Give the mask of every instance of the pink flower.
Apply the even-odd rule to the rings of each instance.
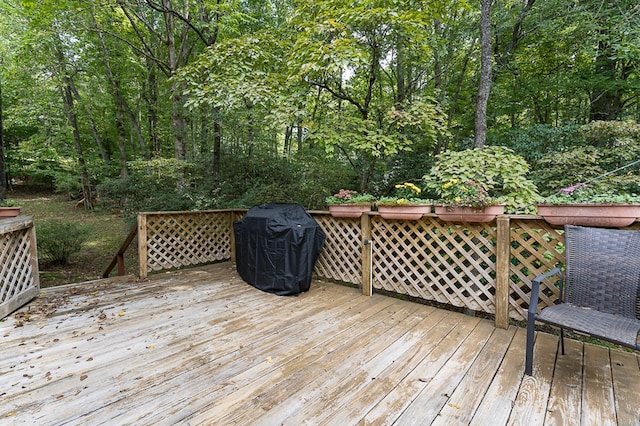
[[[584,183],[577,183],[575,185],[560,189],[559,192],[564,193],[568,195],[572,195],[574,193],[573,192],[582,187],[586,187],[587,185]]]

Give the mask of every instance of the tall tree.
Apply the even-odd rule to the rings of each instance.
[[[5,165],[4,144],[3,112],[2,79],[2,60],[0,57],[0,203],[7,198],[8,184]]]
[[[492,0],[480,0],[481,10],[480,30],[481,50],[481,68],[476,102],[474,134],[474,148],[483,148],[486,142],[487,126],[487,108],[492,81],[492,53],[491,30],[491,12]]]
[[[62,83],[62,98],[64,109],[68,122],[71,127],[75,149],[77,154],[77,159],[80,170],[81,183],[84,207],[89,210],[93,208],[93,198],[90,178],[82,144],[76,108],[76,101],[73,94],[75,90],[73,85],[72,72],[68,67],[62,42],[58,34],[53,34],[54,38],[54,46],[56,54],[58,76]]]

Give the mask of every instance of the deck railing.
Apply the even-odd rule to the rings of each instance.
[[[443,222],[434,215],[425,215],[421,220],[386,220],[373,211],[359,219],[338,219],[323,211],[311,212],[327,234],[326,244],[313,272],[320,278],[348,283],[361,287],[364,295],[380,290],[494,315],[497,327],[507,328],[510,319],[525,320],[529,301],[530,281],[537,275],[564,263],[564,240],[562,228],[551,226],[538,216],[504,215],[487,224],[470,224]],[[143,213],[138,217],[138,234],[141,278],[152,272],[224,260],[234,260],[235,248],[232,224],[243,216],[244,211],[220,210],[216,211]],[[555,283],[549,282],[541,293],[540,306],[553,304],[559,296]],[[639,221],[629,228],[640,228]]]
[[[38,295],[40,290],[35,231],[33,217],[29,216],[19,216],[15,218],[0,220],[0,320]]]

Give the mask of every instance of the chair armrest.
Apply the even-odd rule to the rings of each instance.
[[[539,295],[540,283],[547,278],[553,275],[559,274],[562,280],[562,270],[557,267],[545,273],[534,278],[532,282],[531,290],[531,294],[529,306],[528,311],[531,314],[535,314],[537,310],[537,307],[539,299]]]

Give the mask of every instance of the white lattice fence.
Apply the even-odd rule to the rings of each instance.
[[[326,233],[325,245],[315,266],[314,273],[323,278],[362,285],[362,252],[361,245],[362,239],[360,219],[334,218],[328,214],[314,214],[315,219]]]
[[[490,313],[495,312],[493,299],[495,272],[495,228],[487,224],[477,225],[446,223],[428,215],[417,221],[388,221],[376,216],[372,220],[373,260],[373,287],[419,298]]]
[[[542,219],[522,218],[512,216],[510,227],[510,238],[511,252],[509,285],[510,283],[509,302],[510,307],[509,316],[514,319],[519,320],[526,319],[530,300],[531,282],[535,277],[550,270],[555,267],[563,267],[565,262],[564,247],[564,232],[562,227],[552,227]],[[555,304],[559,297],[559,290],[557,286],[559,278],[555,276],[541,284],[540,297],[538,307],[541,308]],[[640,221],[632,225],[623,229],[640,229]]]
[[[140,213],[139,218],[139,248],[141,269],[140,273],[141,277],[145,277],[149,271],[157,271],[214,262],[231,258],[232,223],[237,216],[237,212],[225,211],[203,211],[193,212]]]
[[[0,220],[0,318],[3,318],[39,294],[39,282],[35,231],[32,217],[21,217]]]

